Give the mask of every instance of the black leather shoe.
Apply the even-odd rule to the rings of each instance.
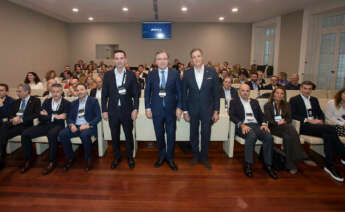
[[[67,171],[73,166],[74,160],[75,162],[74,158],[72,159],[68,159],[63,168],[65,172],[66,171]]]
[[[56,167],[56,162],[50,162],[46,168],[42,171],[42,175],[47,175],[53,171]]]
[[[324,166],[324,171],[325,171],[335,180],[339,182],[343,182],[344,180],[344,179],[338,171],[332,166],[326,166],[325,168]]]
[[[178,169],[178,168],[174,161],[172,160],[168,160],[167,163],[170,168],[175,171],[179,170]]]
[[[121,158],[117,158],[116,160],[115,158],[111,165],[111,169],[116,169],[119,164],[122,160]]]
[[[252,167],[251,169],[251,164],[249,163],[245,163],[244,166],[244,172],[247,177],[252,178],[253,176]]]
[[[24,167],[19,171],[23,174],[26,173],[32,166],[32,162],[33,161],[29,160],[25,162]]]
[[[276,174],[271,167],[272,166],[264,166],[264,168],[265,170],[272,179],[277,179],[278,178]]]
[[[154,167],[157,168],[158,168],[164,164],[165,160],[166,159],[159,159],[155,162]]]
[[[198,159],[193,157],[193,159],[191,160],[189,164],[190,166],[194,166],[198,163]]]
[[[213,169],[212,168],[212,167],[208,160],[204,160],[206,161],[201,161],[201,165],[202,164],[209,170]]]
[[[84,170],[87,172],[91,170],[92,168],[92,163],[91,159],[89,159],[85,162],[85,166]]]
[[[128,158],[128,166],[131,170],[132,169],[135,167],[135,160],[132,158]]]

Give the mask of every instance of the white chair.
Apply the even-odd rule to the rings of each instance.
[[[319,99],[325,98],[324,99],[328,98],[328,90],[313,90],[312,92],[312,96],[314,96],[318,98]]]

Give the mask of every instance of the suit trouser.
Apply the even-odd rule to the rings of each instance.
[[[0,129],[0,157],[3,158],[5,157],[7,144],[9,139],[10,139],[21,134],[25,128],[21,125],[23,124],[15,125],[15,126],[10,123],[11,122],[5,122]]]
[[[163,108],[163,112],[164,113],[159,116],[153,116],[153,121],[158,147],[158,151],[159,157],[160,159],[173,160],[174,156],[174,148],[176,137],[176,115],[175,113],[169,114]],[[167,135],[167,140],[165,138],[165,131]],[[168,141],[165,144],[165,140]]]
[[[58,144],[57,138],[59,133],[63,128],[64,130],[64,126],[51,123],[41,125],[28,128],[23,131],[21,140],[24,152],[24,156],[25,160],[32,160],[32,154],[33,150],[32,145],[32,139],[35,138],[42,136],[46,136],[48,137],[49,149],[49,154],[50,162],[55,162],[56,160],[56,156],[57,152]]]
[[[193,157],[201,161],[207,161],[208,159],[208,152],[209,144],[211,133],[211,128],[212,122],[211,117],[206,118],[199,115],[195,116],[191,116],[190,119],[190,138],[192,147]],[[199,127],[201,121],[201,151],[199,151]]]
[[[335,126],[327,125],[321,124],[323,125],[315,124],[306,124],[302,123],[300,133],[305,135],[309,135],[323,138],[324,142],[324,150],[326,162],[326,166],[331,167],[334,165],[334,152],[337,152],[339,156],[345,159],[345,149],[344,145],[340,141],[336,131]]]
[[[114,152],[114,158],[117,159],[121,158],[120,141],[120,128],[122,124],[123,129],[126,139],[126,154],[128,158],[132,158],[133,154],[134,144],[132,130],[133,132],[133,120],[132,120],[130,115],[122,114],[109,114],[109,124],[111,131],[112,140],[112,144]]]
[[[81,140],[84,148],[84,159],[86,160],[91,159],[91,155],[92,145],[91,136],[97,136],[97,128],[95,127],[89,128],[82,131],[79,130],[80,126],[77,126],[78,130],[74,133],[71,132],[70,128],[66,128],[60,131],[59,136],[59,140],[61,141],[64,151],[66,155],[67,159],[74,159],[74,153],[72,148],[72,144],[70,140],[71,138],[76,137],[80,137]]]
[[[238,131],[240,136],[245,138],[245,162],[250,163],[248,164],[253,164],[254,160],[253,157],[255,146],[256,143],[258,139],[262,141],[263,143],[263,152],[264,162],[266,166],[271,166],[272,164],[272,158],[273,142],[273,138],[271,134],[263,130],[261,130],[259,125],[257,124],[246,124],[247,126],[251,128],[251,130],[245,135],[243,135],[241,130]]]

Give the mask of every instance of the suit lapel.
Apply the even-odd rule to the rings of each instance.
[[[31,104],[32,99],[31,95],[30,97],[27,103],[26,102],[24,113],[26,113],[28,108],[29,104]]]
[[[209,72],[206,66],[204,66],[204,71],[203,78],[201,86],[200,91],[204,89],[206,85],[206,81],[208,76],[208,72]]]
[[[116,89],[117,87],[116,79],[115,72],[115,68],[112,72],[112,76],[111,74],[112,78],[112,81],[115,86]]]

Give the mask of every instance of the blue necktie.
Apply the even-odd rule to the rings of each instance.
[[[165,86],[165,75],[163,69],[161,72],[161,88],[163,88],[164,90]],[[163,107],[165,107],[165,101],[163,97]]]
[[[23,115],[21,117],[25,116],[24,115],[24,111],[26,104],[26,100],[24,99],[23,98],[22,103],[20,109],[21,110],[23,111]]]

